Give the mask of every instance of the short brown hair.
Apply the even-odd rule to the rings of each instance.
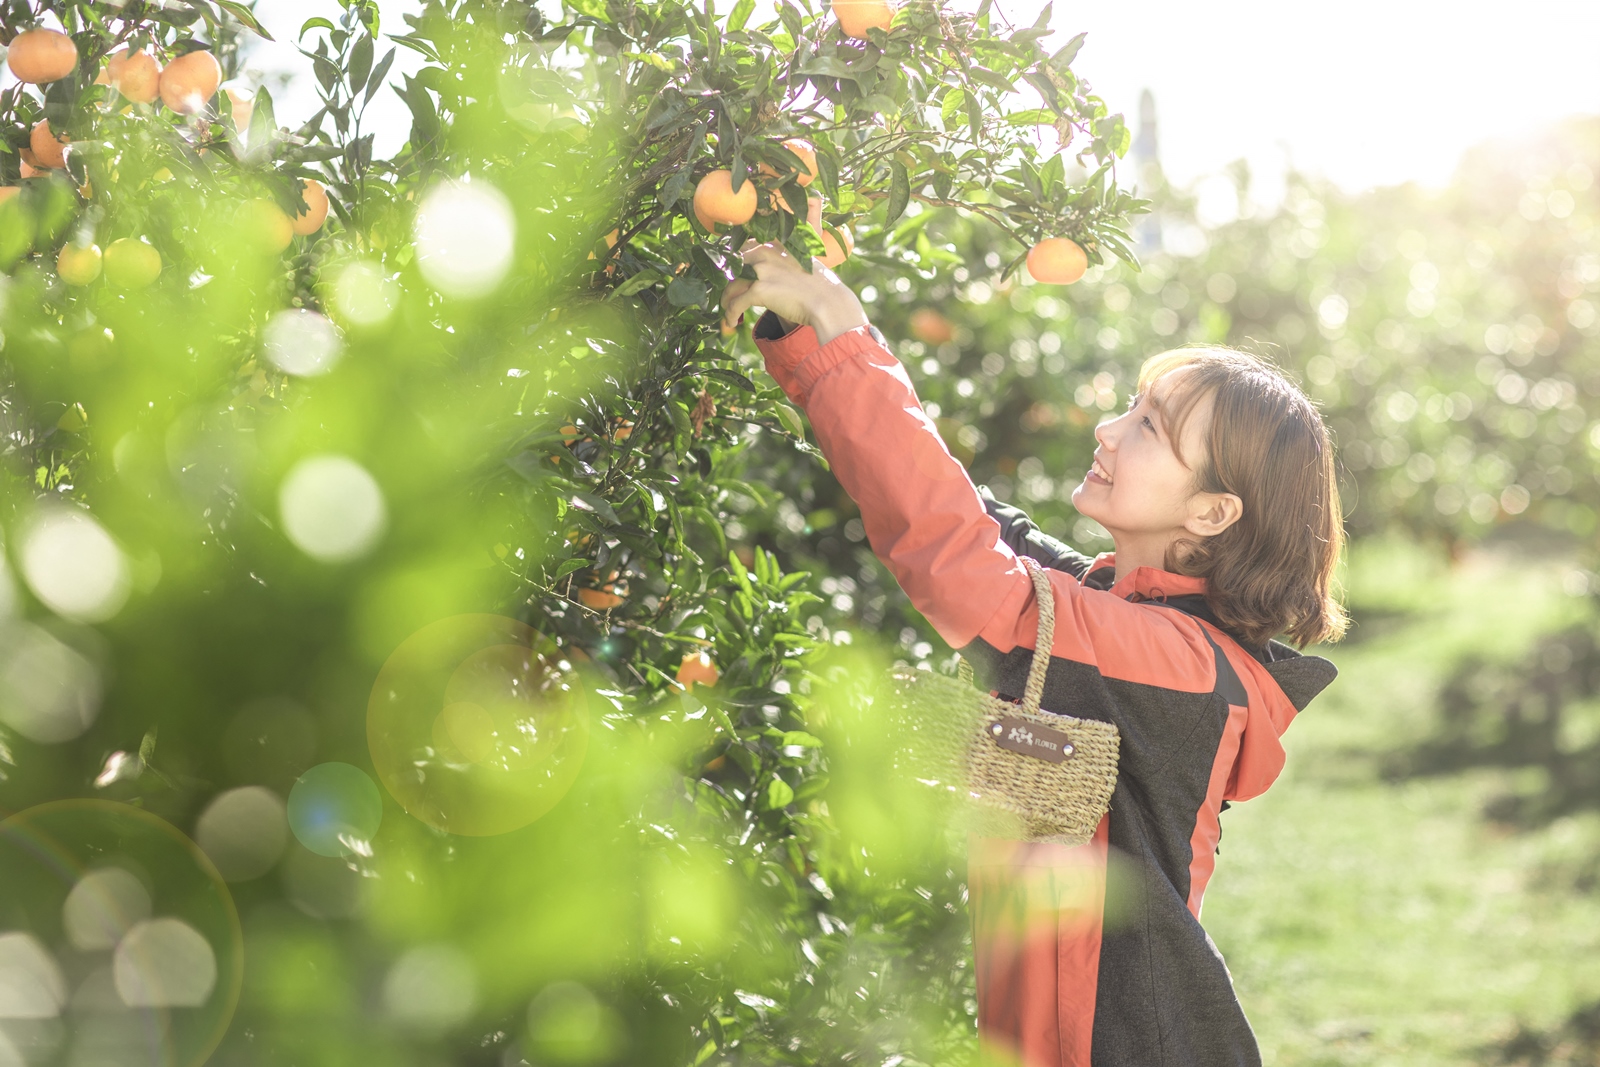
[[[1178,349],[1152,356],[1140,370],[1139,391],[1145,394],[1154,382],[1178,370],[1186,371],[1167,393],[1161,409],[1176,453],[1184,422],[1201,398],[1212,396],[1213,410],[1202,463],[1195,473],[1198,492],[1232,493],[1242,500],[1242,517],[1222,533],[1200,540],[1185,539],[1171,546],[1166,569],[1208,580],[1207,602],[1224,627],[1248,644],[1259,646],[1281,634],[1300,646],[1340,638],[1348,620],[1332,589],[1344,536],[1330,436],[1315,405],[1280,370],[1263,359],[1233,349],[1209,346]]]

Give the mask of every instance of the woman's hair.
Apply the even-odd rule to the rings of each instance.
[[[1343,527],[1330,438],[1319,412],[1298,387],[1267,361],[1226,347],[1192,347],[1165,352],[1148,359],[1139,373],[1140,394],[1164,376],[1183,370],[1166,391],[1161,410],[1176,453],[1186,419],[1204,397],[1212,397],[1212,411],[1203,460],[1195,472],[1198,491],[1235,494],[1242,502],[1242,516],[1224,531],[1209,538],[1180,540],[1168,550],[1167,570],[1208,580],[1207,602],[1224,627],[1250,644],[1261,645],[1280,634],[1300,645],[1340,638],[1348,620],[1332,589],[1343,541]]]

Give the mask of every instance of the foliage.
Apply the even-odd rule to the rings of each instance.
[[[7,549],[22,584],[5,575],[4,805],[13,811],[65,796],[107,796],[154,812],[189,832],[228,786],[261,785],[285,795],[311,762],[369,764],[361,714],[384,660],[440,618],[493,610],[531,622],[589,706],[589,756],[571,795],[525,831],[483,840],[437,833],[389,804],[377,836],[346,834],[348,856],[326,858],[295,842],[273,874],[235,883],[247,961],[239,1013],[219,1055],[231,1061],[460,1058],[582,1062],[831,1061],[867,1055],[944,1063],[970,1054],[972,1013],[959,873],[938,829],[881,773],[882,752],[852,752],[885,660],[836,623],[848,610],[819,602],[806,575],[739,535],[740,519],[785,509],[782,477],[805,483],[821,470],[798,416],[757,380],[749,344],[715,335],[715,302],[748,236],[818,250],[787,136],[816,144],[826,228],[859,232],[861,268],[891,273],[948,262],[923,231],[935,208],[972,210],[999,230],[1012,267],[1039,236],[1071,234],[1097,263],[1127,251],[1126,218],[1142,206],[1114,183],[1129,133],[1070,69],[1082,38],[1048,52],[1046,23],[1012,30],[994,13],[909,4],[889,30],[846,41],[827,12],[783,3],[775,22],[755,27],[749,2],[722,16],[674,3],[581,5],[554,22],[530,4],[430,0],[396,33],[366,1],[308,19],[299,34],[325,106],[298,130],[281,129],[265,92],[242,130],[227,94],[193,120],[121,100],[92,76],[113,47],[144,43],[164,59],[208,45],[233,74],[249,8],[200,0],[187,6],[48,4],[79,47],[79,71],[43,90],[8,89],[4,138],[19,149],[40,106],[71,136],[67,173],[30,177],[1,209],[9,272],[4,320]],[[37,531],[83,510],[112,535],[110,600],[78,613],[42,594]],[[53,267],[59,247],[148,238],[166,267],[148,290],[66,286]],[[695,180],[717,166],[758,187],[759,212],[746,227],[708,234],[690,207]],[[393,87],[412,113],[411,139],[392,159],[376,158],[364,111],[385,84],[398,47],[429,61]],[[324,553],[295,518],[295,479],[330,458],[349,478],[318,506],[342,508]],[[257,200],[296,215],[308,177],[327,185],[337,222],[278,251]],[[84,708],[77,733],[41,716],[39,663]],[[677,664],[705,649],[722,671],[715,689],[681,690]],[[1040,144],[1039,126],[1082,151],[1077,160]],[[1011,88],[1024,82],[1039,105],[1019,112]]]

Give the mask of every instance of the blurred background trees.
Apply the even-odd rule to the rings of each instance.
[[[1597,499],[1600,124],[1577,121],[1513,152],[1484,150],[1440,193],[1405,186],[1358,196],[1297,176],[1280,211],[1251,213],[1248,172],[1234,171],[1239,218],[1202,227],[1192,191],[1168,187],[1151,152],[1118,164],[1134,133],[1072,71],[1081,41],[937,6],[910,5],[885,29],[879,9],[578,3],[567,8],[432,0],[395,25],[370,4],[330,5],[300,29],[324,107],[292,130],[237,75],[255,23],[248,6],[203,1],[179,6],[52,4],[42,24],[69,32],[79,58],[68,76],[0,95],[3,293],[6,569],[0,571],[0,807],[0,878],[29,890],[0,905],[0,968],[45,999],[0,1007],[0,1062],[84,1062],[132,1047],[148,1062],[332,1062],[360,1055],[405,1063],[947,1062],[970,1055],[972,1006],[959,856],[885,769],[870,717],[873,680],[894,657],[948,670],[950,656],[869,554],[860,522],[740,331],[718,335],[716,299],[746,235],[836,256],[972,476],[1086,550],[1111,547],[1070,505],[1099,418],[1123,404],[1143,357],[1186,342],[1235,344],[1276,358],[1324,405],[1341,451],[1357,626],[1344,660],[1352,699],[1297,729],[1309,754],[1349,768],[1352,810],[1443,780],[1451,825],[1568,835],[1573,858],[1536,867],[1563,894],[1592,894],[1594,772],[1592,568]],[[1438,1062],[1459,1062],[1490,1038],[1526,1062],[1561,1062],[1600,987],[1579,974],[1536,1012],[1496,1004],[1470,1036],[1439,1037]],[[1210,908],[1243,990],[1268,1040],[1309,1029],[1273,995],[1296,939],[1223,898]],[[209,51],[221,91],[187,114],[95,77],[123,47],[172,62]],[[1080,241],[1092,266],[1075,287],[1036,284],[1018,266],[1031,243],[1059,233]],[[1276,898],[1298,875],[1262,852],[1268,824],[1245,822],[1236,883]],[[1498,543],[1554,586],[1450,583]],[[388,159],[375,154],[365,109],[391,91],[408,107],[410,138]],[[721,170],[741,224],[708,227],[696,189]],[[1493,621],[1485,638],[1424,642],[1445,612]],[[1406,1045],[1379,1027],[1380,1039],[1328,1037],[1349,1063]],[[212,985],[181,987],[204,959],[162,918],[179,919],[209,946]],[[68,139],[54,168],[33,143],[43,120]],[[40,13],[12,5],[0,18],[11,46]],[[1329,941],[1355,942],[1360,924],[1331,907]],[[1404,715],[1370,722],[1393,692],[1407,693]],[[392,76],[397,49],[422,57],[420,71]]]

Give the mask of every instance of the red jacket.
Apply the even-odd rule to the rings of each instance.
[[[1260,1064],[1259,1054],[1220,955],[1199,924],[1201,901],[1214,866],[1222,804],[1257,796],[1275,780],[1285,761],[1279,738],[1299,710],[1334,677],[1332,664],[1276,645],[1249,652],[1217,626],[1204,606],[1205,582],[1144,566],[1116,581],[1110,555],[1092,561],[1048,540],[1012,513],[1002,527],[923,411],[907,374],[871,326],[855,329],[821,346],[808,326],[779,337],[776,319],[767,315],[756,332],[767,367],[788,396],[807,411],[819,445],[842,485],[858,504],[871,546],[934,628],[973,663],[981,680],[1003,695],[1020,695],[1032,653],[1039,612],[1018,549],[1052,564],[1056,625],[1043,704],[1048,711],[1114,722],[1122,735],[1118,786],[1095,841],[1077,850],[1047,844],[977,841],[969,858],[981,1035],[1033,1067],[1200,1067]]]

